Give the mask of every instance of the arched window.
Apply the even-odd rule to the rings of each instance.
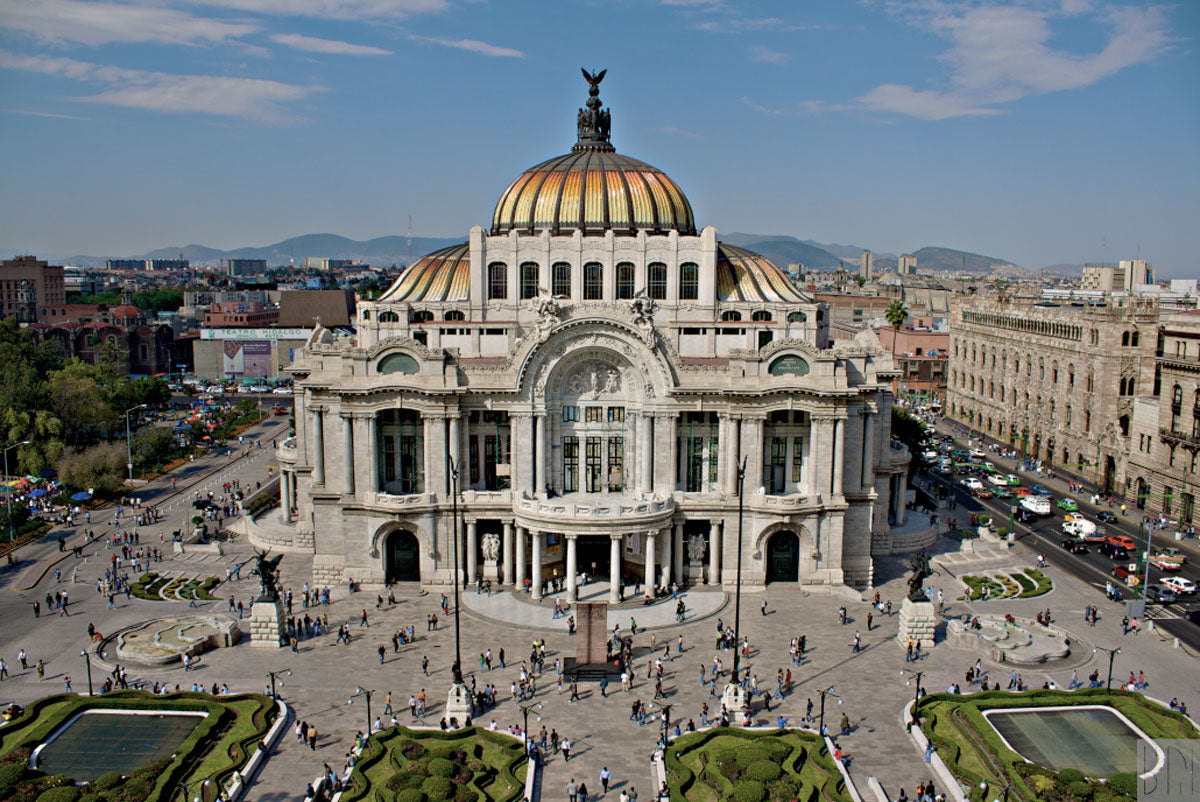
[[[1127,331],[1122,333],[1122,343],[1121,343],[1123,347],[1128,347],[1130,343],[1130,333]]]
[[[787,319],[787,323],[802,323],[806,322],[806,314],[802,312],[793,312],[788,314]]]
[[[1090,410],[1085,410],[1084,429],[1085,434],[1090,432],[1091,413]]]
[[[1139,332],[1135,330],[1132,332],[1130,342],[1131,347],[1137,347],[1139,344]]]
[[[635,285],[635,266],[631,263],[623,262],[616,265],[616,297],[619,299],[631,299],[634,297]]]
[[[1039,358],[1039,380],[1044,381],[1045,379],[1045,367],[1043,359]]]
[[[381,323],[399,323],[399,315],[394,311],[386,310],[379,313],[378,320]]]
[[[752,315],[752,320],[759,322],[768,322],[772,320],[772,316],[770,312],[765,310],[757,310]]]
[[[1094,382],[1093,375],[1090,368],[1086,378],[1086,391],[1089,393],[1093,392],[1093,388]]]
[[[584,265],[584,275],[583,300],[602,300],[603,296],[603,268],[600,263],[590,262]]]
[[[698,299],[698,266],[694,263],[685,263],[680,266],[679,295],[680,300],[694,300]]]
[[[539,281],[539,267],[537,263],[529,262],[521,263],[520,270],[520,280],[519,297],[522,299],[529,299],[534,298],[538,295]]]
[[[665,300],[667,295],[667,268],[665,264],[659,263],[651,263],[647,269],[648,273],[647,282],[647,294],[651,299],[660,300]]]
[[[449,321],[461,321],[465,320],[465,316],[463,312],[458,310],[450,310],[445,313],[444,320]]]
[[[1065,409],[1065,422],[1068,428],[1069,428],[1072,422],[1072,408],[1070,404],[1068,404]]]
[[[1056,401],[1051,398],[1049,409],[1050,414],[1049,415],[1051,421],[1055,420],[1056,414]]]
[[[1059,370],[1058,366],[1055,361],[1052,365],[1052,383],[1057,384],[1059,376]]]
[[[433,321],[433,313],[428,310],[419,310],[412,313],[411,318],[411,322],[416,323],[421,323]]]
[[[1073,364],[1068,366],[1068,387],[1073,389],[1075,381],[1074,367]]]
[[[559,262],[552,265],[552,294],[564,298],[570,298],[572,293],[571,282],[571,267],[569,263]]]
[[[732,310],[722,312],[721,319],[723,321],[740,321],[742,318],[739,312]]]
[[[489,264],[488,271],[488,298],[494,300],[500,300],[507,299],[507,269],[506,264],[499,262]]]
[[[382,374],[390,374],[394,373],[411,374],[417,373],[419,369],[418,363],[410,356],[406,354],[395,353],[387,356],[380,360],[377,364],[377,373]]]
[[[1129,433],[1129,426],[1130,420],[1128,415],[1123,415],[1119,417],[1118,421],[1122,436],[1128,437]]]

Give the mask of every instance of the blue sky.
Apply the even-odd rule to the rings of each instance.
[[[709,0],[0,0],[0,137],[7,188],[0,206],[0,246],[40,252],[114,255],[194,242],[222,248],[266,244],[301,233],[332,232],[359,239],[404,232],[411,211],[417,236],[464,236],[471,224],[488,224],[495,200],[520,170],[570,149],[576,110],[587,97],[579,67],[609,69],[600,96],[612,110],[614,145],[670,174],[689,195],[699,223],[726,231],[783,234],[899,252],[935,244],[985,253],[1031,267],[1144,256],[1165,276],[1200,276],[1200,54],[1200,4],[1074,0],[793,0],[789,2]]]

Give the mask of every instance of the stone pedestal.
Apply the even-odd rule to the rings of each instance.
[[[284,622],[284,609],[282,604],[277,601],[256,600],[252,605],[249,626],[251,647],[278,648],[284,646],[284,634],[286,630]]]
[[[578,665],[584,665],[605,663],[607,658],[606,644],[607,638],[607,602],[579,602],[575,608],[578,632],[576,661]]]
[[[469,688],[463,683],[453,683],[450,689],[447,702],[445,717],[447,727],[453,729],[465,727],[472,714],[472,706]]]
[[[485,559],[483,566],[483,578],[499,583],[502,578],[498,561],[493,559]]]
[[[907,648],[908,640],[919,641],[922,649],[933,648],[934,642],[937,620],[933,603],[929,601],[919,601],[915,602],[906,597],[902,602],[899,617],[899,628],[897,641],[902,648]]]
[[[731,725],[741,726],[745,725],[747,717],[745,713],[746,699],[746,693],[740,684],[730,683],[725,685],[721,699],[721,704],[729,714]]]

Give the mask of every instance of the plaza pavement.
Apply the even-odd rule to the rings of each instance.
[[[129,668],[130,678],[190,685],[227,683],[233,691],[263,691],[268,670],[292,669],[280,693],[321,734],[315,752],[286,736],[244,798],[251,800],[297,800],[325,762],[340,770],[355,733],[368,725],[363,699],[347,704],[357,686],[373,690],[372,716],[381,716],[389,689],[398,720],[408,723],[407,696],[425,688],[430,703],[425,721],[436,725],[444,707],[454,649],[452,617],[442,616],[439,632],[425,632],[425,618],[438,609],[440,593],[403,597],[398,604],[376,611],[374,592],[346,595],[345,588],[332,588],[334,601],[325,609],[333,627],[349,621],[354,639],[349,646],[336,645],[333,634],[301,643],[299,653],[241,645],[206,653],[197,670]],[[731,624],[732,602],[703,621],[659,628],[635,637],[639,671],[631,694],[610,685],[610,699],[601,699],[596,684],[582,685],[582,701],[571,703],[554,689],[553,659],[574,655],[574,641],[565,631],[536,626],[547,608],[535,608],[534,621],[505,623],[504,605],[527,603],[507,593],[478,598],[468,589],[461,617],[462,664],[469,681],[496,683],[500,705],[477,722],[505,728],[522,720],[508,689],[535,638],[546,638],[548,672],[538,679],[539,720],[531,717],[531,730],[555,728],[575,745],[570,763],[552,755],[545,768],[543,799],[562,799],[571,776],[599,793],[598,771],[606,764],[613,774],[610,796],[634,786],[644,800],[654,791],[649,757],[656,739],[661,701],[672,705],[671,720],[696,720],[708,689],[699,683],[699,670],[712,664],[716,617]],[[776,667],[789,668],[789,638],[805,633],[809,647],[803,667],[792,666],[795,689],[779,708],[755,717],[758,723],[773,724],[778,711],[800,724],[807,697],[819,705],[818,690],[832,685],[843,704],[827,699],[826,721],[835,732],[842,711],[848,715],[854,730],[840,739],[859,791],[868,795],[867,777],[876,776],[891,798],[931,775],[901,727],[900,712],[914,690],[901,671],[907,667],[925,672],[922,684],[933,693],[959,681],[977,655],[941,644],[917,664],[906,665],[895,637],[898,616],[878,617],[869,633],[864,623],[870,605],[844,594],[806,593],[793,586],[775,585],[743,597],[741,627],[754,648],[744,665],[763,687],[773,687]],[[0,571],[1,651],[13,676],[0,683],[0,702],[29,700],[63,689],[63,676],[70,673],[76,692],[87,691],[82,658],[88,621],[104,632],[154,617],[195,612],[184,603],[118,599],[118,609],[108,612],[93,586],[108,554],[93,544],[77,584],[71,585],[71,616],[32,616],[31,601],[57,589],[50,571],[31,591],[13,592],[15,571]],[[1029,617],[1049,606],[1058,622],[1083,643],[1122,648],[1113,676],[1146,669],[1152,696],[1200,704],[1200,662],[1195,654],[1152,631],[1121,638],[1119,606],[1105,601],[1101,592],[1050,567],[1047,572],[1057,585],[1047,597],[1022,601],[958,602],[962,584],[943,567],[929,583],[943,590],[948,613],[987,612]],[[653,683],[645,680],[650,638],[657,643],[656,654],[679,634],[685,636],[685,655],[667,663],[664,684],[669,698],[654,703],[655,720],[640,726],[628,720],[631,701],[651,702]],[[240,538],[228,546],[226,555],[174,554],[154,569],[224,576],[224,566],[248,558],[250,547]],[[1087,649],[1052,671],[1023,671],[1026,683],[1039,687],[1049,676],[1064,687],[1076,662],[1081,678],[1097,666],[1107,671],[1107,657]],[[906,588],[903,558],[877,560],[877,589],[897,610]],[[303,616],[298,593],[311,572],[311,559],[287,554],[282,563],[284,585],[296,592],[295,614]],[[232,465],[205,481],[218,485],[229,476],[248,483],[265,477],[269,457]],[[224,612],[228,595],[248,601],[258,584],[243,570],[243,579],[217,588],[221,601],[202,604],[200,608]],[[191,488],[174,499],[169,520],[143,531],[170,530],[190,514]],[[508,668],[479,673],[479,652],[505,648]],[[394,654],[389,638],[401,625],[415,627],[418,640]],[[640,625],[674,612],[670,600],[653,608],[634,608]],[[40,560],[57,552],[52,540],[27,548],[22,560]],[[1084,604],[1098,604],[1103,618],[1094,629],[1081,623]],[[1012,567],[1030,567],[1034,558],[1018,544],[1012,555]],[[21,672],[15,655],[22,646],[29,651],[31,669]],[[47,661],[46,680],[39,683],[32,667],[40,657]],[[856,629],[862,633],[864,650],[853,655],[850,644]],[[840,626],[835,612],[843,603],[849,607],[850,623]],[[1008,672],[993,664],[991,678],[1007,685]],[[718,653],[727,671],[732,665],[732,653]],[[368,610],[369,628],[357,624],[362,609]],[[769,614],[760,615],[758,601],[766,596]],[[430,658],[429,677],[419,667],[423,656]],[[387,646],[382,666],[376,651],[380,643]],[[937,548],[955,548],[954,541],[940,541]]]

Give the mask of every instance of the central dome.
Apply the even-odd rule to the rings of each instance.
[[[610,111],[602,108],[597,91],[605,71],[593,75],[584,70],[584,76],[590,87],[587,108],[578,112],[578,140],[571,153],[548,160],[525,171],[504,191],[495,208],[491,233],[496,236],[514,230],[529,233],[546,230],[553,234],[580,230],[586,234],[601,234],[612,230],[615,234],[660,233],[673,230],[688,235],[696,234],[691,204],[676,183],[660,170],[639,160],[618,154],[609,142]]]

